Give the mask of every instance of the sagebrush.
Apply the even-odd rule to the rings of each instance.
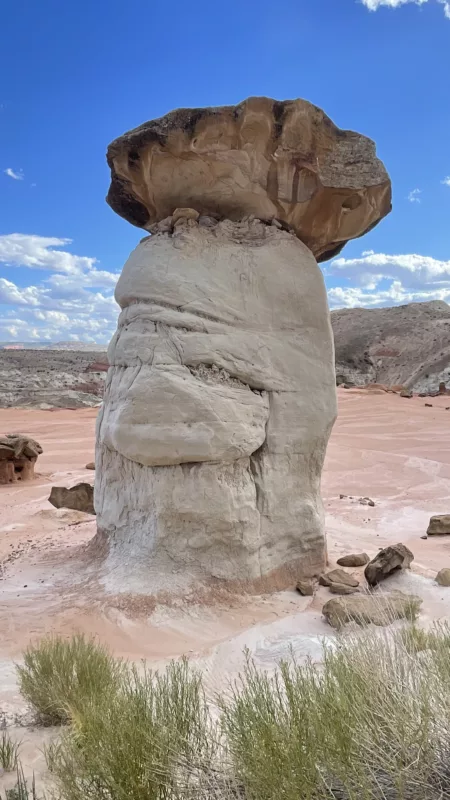
[[[425,633],[417,628],[360,633],[344,637],[324,646],[321,663],[285,661],[273,672],[263,672],[250,659],[238,681],[213,702],[205,698],[201,676],[184,660],[171,664],[163,674],[121,665],[108,692],[89,693],[83,702],[65,706],[71,722],[48,757],[60,800],[278,800],[444,800],[450,797],[450,629],[444,624]],[[58,693],[61,689],[61,675],[58,679]]]
[[[18,665],[17,669],[20,691],[33,709],[42,724],[55,725],[68,723],[80,704],[84,706],[90,702],[95,704],[105,695],[114,690],[120,678],[123,668],[122,662],[114,659],[108,650],[95,641],[80,634],[69,640],[58,637],[48,637],[28,647],[24,654],[23,665]]]

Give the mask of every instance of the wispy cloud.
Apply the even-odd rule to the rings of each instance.
[[[449,187],[450,187],[450,176],[448,176],[442,180],[441,183]]]
[[[22,170],[16,171],[18,172],[15,171],[11,168],[7,168],[4,172],[7,176],[15,180],[24,180],[24,175]]]
[[[421,5],[429,1],[427,0],[362,0],[363,5],[364,5],[371,11],[375,11],[382,7],[397,8],[408,3],[413,3],[417,5]]]
[[[365,7],[372,11],[377,11],[379,8],[384,7],[395,9],[408,4],[414,4],[420,6],[428,2],[428,0],[360,0]],[[450,19],[450,0],[437,0],[437,2],[443,6],[444,13],[447,19]]]
[[[447,0],[438,0],[439,3],[443,5],[444,9],[444,13],[446,17],[446,18],[450,20],[450,2]]]
[[[416,188],[409,192],[407,199],[412,203],[420,203],[421,201],[420,195],[421,193],[421,189],[417,188]]]

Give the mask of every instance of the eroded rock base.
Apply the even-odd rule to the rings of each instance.
[[[277,588],[320,573],[326,560],[320,487],[320,478],[326,445],[336,413],[332,339],[323,277],[311,253],[298,239],[287,232],[252,219],[238,223],[209,221],[207,226],[189,216],[178,218],[176,225],[143,241],[129,257],[117,286],[116,297],[123,309],[109,350],[110,368],[106,382],[105,403],[98,417],[95,498],[99,534],[110,579],[133,591],[175,590],[212,579],[255,586],[275,575]]]

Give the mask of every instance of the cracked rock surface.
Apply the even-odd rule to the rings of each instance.
[[[294,585],[297,579],[320,574],[326,561],[320,486],[320,478],[326,446],[336,412],[332,335],[322,274],[310,250],[293,234],[254,218],[238,221],[208,219],[182,208],[138,245],[127,261],[117,285],[116,298],[122,310],[108,354],[110,363],[103,406],[98,417],[95,495],[99,542],[103,545],[109,574],[133,591],[175,590],[200,580],[220,579],[247,585],[266,579],[277,586]]]

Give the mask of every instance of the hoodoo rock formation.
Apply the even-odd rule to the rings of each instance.
[[[315,261],[336,254],[347,241],[373,227],[390,209],[390,182],[371,141],[355,133],[339,130],[319,109],[302,100],[282,102],[253,97],[236,107],[176,111],[124,135],[109,146],[108,159],[113,177],[107,202],[122,216],[150,232],[129,257],[115,290],[122,313],[108,353],[110,364],[97,430],[95,501],[99,541],[103,543],[109,565],[130,586],[150,592],[214,578],[258,586],[264,578],[279,586],[319,574],[326,563],[320,479],[325,450],[336,412],[333,344],[323,276]]]
[[[5,484],[33,479],[34,475],[34,467],[38,457],[43,451],[41,445],[33,439],[25,435],[19,434],[8,434],[0,437],[0,484]]]

